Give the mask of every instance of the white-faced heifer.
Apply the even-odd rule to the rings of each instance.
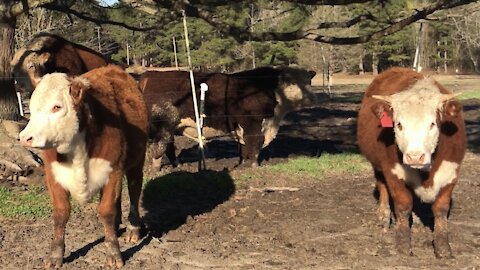
[[[126,173],[130,202],[126,240],[134,242],[139,240],[140,227],[139,204],[143,175],[142,171],[146,149],[148,118],[142,94],[133,78],[118,67],[110,65],[102,68],[95,69],[78,77],[72,78],[62,73],[54,73],[45,75],[36,87],[30,102],[31,117],[29,123],[20,134],[20,139],[25,145],[43,149],[47,185],[53,206],[54,235],[50,254],[46,262],[46,268],[59,267],[63,264],[65,227],[70,214],[70,195],[81,203],[88,202],[100,189],[102,193],[98,209],[100,219],[104,226],[107,252],[107,265],[119,267],[123,264],[116,233],[121,214],[120,209],[122,182],[123,173]]]
[[[409,220],[413,205],[412,190],[423,202],[431,203],[434,217],[434,250],[437,257],[451,257],[451,249],[449,243],[447,229],[447,216],[450,206],[453,189],[458,180],[460,167],[466,148],[466,139],[462,108],[461,104],[454,99],[454,95],[434,80],[414,71],[404,68],[392,68],[377,76],[367,89],[364,95],[359,113],[357,134],[359,147],[362,153],[372,164],[379,196],[378,216],[381,222],[390,223],[389,195],[391,196],[394,206],[396,221],[396,242],[399,253],[411,253],[411,242]]]

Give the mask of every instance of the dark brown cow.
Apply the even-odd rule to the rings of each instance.
[[[88,71],[109,64],[106,58],[101,54],[84,46],[70,42],[56,35],[48,33],[39,33],[25,47],[18,50],[15,55],[11,63],[16,80],[18,85],[28,91],[32,91],[42,76],[49,73],[58,72],[65,73],[70,76],[83,74]]]
[[[449,91],[432,79],[406,68],[392,68],[377,76],[367,89],[363,98],[358,120],[358,141],[361,152],[371,163],[374,170],[379,197],[378,217],[382,222],[390,222],[389,194],[393,200],[396,220],[396,241],[398,250],[403,253],[411,253],[411,241],[409,223],[413,203],[412,190],[423,202],[431,203],[434,217],[434,250],[437,257],[451,257],[451,252],[447,231],[447,214],[449,210],[453,189],[458,180],[460,167],[466,148],[466,139],[462,106]]]
[[[43,149],[47,185],[53,206],[54,231],[50,254],[46,261],[46,268],[62,266],[65,244],[65,227],[70,215],[70,196],[82,204],[88,201],[99,191],[102,193],[98,211],[105,230],[105,239],[108,266],[121,267],[123,263],[116,234],[121,214],[118,210],[121,202],[122,176],[126,173],[130,198],[130,210],[127,228],[127,241],[138,241],[141,222],[139,214],[139,198],[141,192],[148,123],[146,107],[142,95],[134,79],[118,67],[109,65],[72,78],[63,73],[54,73],[45,75],[36,87],[30,102],[31,117],[29,123],[20,134],[20,141],[28,146]]]
[[[304,104],[313,101],[314,97],[310,89],[310,80],[316,74],[301,69],[285,67],[281,68],[264,67],[252,70],[230,74],[211,73],[213,74],[195,73],[196,89],[200,89],[199,84],[206,83],[209,87],[205,103],[205,113],[207,117],[203,125],[227,133],[232,133],[239,144],[240,158],[240,163],[249,161],[253,166],[259,163],[259,150],[268,145],[276,136],[281,120],[287,112],[299,108]],[[153,131],[152,135],[160,145],[155,157],[159,159],[165,150],[170,161],[175,160],[175,156],[173,144],[173,129],[178,128],[186,135],[193,138],[197,136],[193,120],[194,116],[191,89],[188,72],[178,71],[168,72],[145,72],[140,79],[140,88],[143,89],[147,107],[152,113]]]

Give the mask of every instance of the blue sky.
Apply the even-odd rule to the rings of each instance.
[[[108,6],[112,5],[118,2],[118,0],[100,0],[98,1],[102,4],[104,4]]]

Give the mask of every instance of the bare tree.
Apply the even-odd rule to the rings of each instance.
[[[460,41],[463,45],[474,68],[475,72],[479,72],[480,56],[480,4],[476,4],[467,11],[462,9],[461,12],[450,13],[450,17],[452,22],[456,29],[456,32],[458,36]]]

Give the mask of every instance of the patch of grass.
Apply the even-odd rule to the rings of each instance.
[[[49,197],[46,191],[40,187],[36,187],[25,190],[11,189],[3,187],[0,187],[0,216],[12,218],[31,218],[48,217],[51,213],[51,209]]]
[[[300,157],[289,160],[287,163],[277,164],[271,166],[267,166],[267,169],[273,171],[290,174],[294,174],[302,176],[318,178],[328,176],[342,174],[353,174],[366,171],[371,167],[368,163],[361,155],[348,153],[334,154],[326,154],[321,155],[320,157]]]
[[[334,102],[343,103],[347,103],[360,104],[363,97],[363,93],[346,93],[348,94],[333,95],[332,101]]]
[[[462,91],[462,94],[459,96],[457,97],[461,100],[472,99],[480,99],[480,90],[468,90],[466,91]]]

